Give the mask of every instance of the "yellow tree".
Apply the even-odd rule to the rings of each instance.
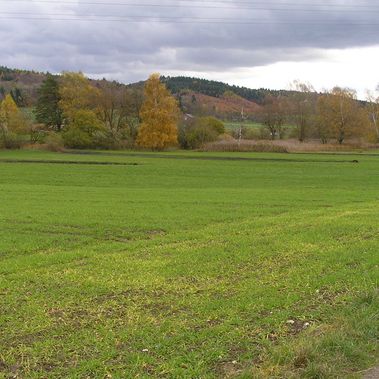
[[[0,106],[0,127],[2,134],[3,138],[5,138],[5,136],[9,130],[14,119],[14,118],[18,116],[19,112],[19,110],[11,95],[8,94],[1,103]]]
[[[64,117],[68,120],[69,123],[74,119],[75,113],[81,110],[94,110],[96,107],[96,99],[99,94],[98,89],[92,86],[89,80],[81,72],[77,73],[71,72],[63,72],[61,79],[60,88],[59,92],[61,97],[59,104],[64,113]]]
[[[0,104],[0,141],[2,146],[9,147],[19,146],[19,142],[16,142],[17,138],[18,140],[17,134],[26,134],[31,126],[31,122],[19,109],[16,104],[11,95],[7,95],[4,99]],[[12,145],[15,141],[16,145]]]
[[[159,74],[152,74],[145,85],[144,94],[145,99],[141,109],[140,116],[142,122],[138,133],[137,144],[142,147],[154,150],[162,150],[170,146],[176,145],[178,136],[177,124],[179,117],[179,110],[176,99],[170,94],[165,85],[161,83]]]
[[[8,94],[1,103],[0,108],[0,113],[1,111],[3,117],[8,121],[11,117],[19,112],[19,110],[16,104],[11,95]]]

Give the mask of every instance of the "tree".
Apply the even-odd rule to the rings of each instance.
[[[98,91],[97,102],[97,111],[99,118],[104,124],[114,138],[117,138],[119,135],[121,130],[126,127],[126,123],[127,113],[125,108],[124,103],[126,103],[126,91],[115,84],[111,83],[106,85]]]
[[[317,104],[317,110],[318,108],[317,114],[315,120],[315,129],[317,137],[318,138],[319,138],[322,144],[327,144],[330,138],[332,138],[332,130],[329,124],[329,122],[327,112],[323,111],[323,110],[326,106],[327,99],[327,95],[323,95],[319,97]]]
[[[15,102],[17,106],[22,107],[24,107],[26,104],[25,99],[20,89],[16,87],[15,89],[10,91],[10,94]]]
[[[61,79],[61,83],[59,91],[60,98],[59,105],[63,112],[64,118],[70,123],[74,118],[76,112],[83,110],[96,110],[96,99],[99,92],[97,88],[93,87],[88,79],[81,72],[77,73],[71,72],[63,72]]]
[[[366,97],[367,103],[366,110],[369,117],[370,123],[374,132],[376,141],[379,141],[379,97],[378,95],[373,93],[374,92],[367,91]]]
[[[1,103],[0,107],[0,111],[7,123],[15,114],[16,114],[20,111],[19,110],[15,102],[10,94],[8,94]]]
[[[57,131],[59,131],[62,129],[63,121],[63,112],[60,105],[61,97],[59,88],[59,84],[54,75],[48,74],[38,91],[38,98],[35,113],[37,122],[44,124],[48,127]]]
[[[159,74],[152,74],[145,85],[144,95],[145,99],[140,114],[142,123],[139,130],[137,140],[137,144],[142,147],[157,150],[161,150],[177,144],[178,140],[178,135],[177,124],[179,117],[179,111],[177,103],[174,97],[170,94],[165,85],[161,83]]]
[[[292,91],[290,96],[289,109],[290,118],[294,124],[298,140],[301,142],[303,142],[309,134],[312,125],[314,120],[315,112],[315,92],[313,87],[309,84],[298,81],[294,81],[291,85],[291,89]]]
[[[271,96],[266,96],[263,107],[259,115],[260,120],[265,127],[266,127],[270,134],[271,139],[274,140],[278,136],[282,139],[284,130],[283,126],[285,121],[285,106],[284,99]]]
[[[117,83],[103,83],[101,88],[99,90],[97,101],[97,112],[99,119],[103,122],[109,133],[114,140],[122,139],[126,138],[129,142],[133,142],[136,137],[136,127],[139,123],[139,114],[142,104],[142,90],[131,88],[127,88]]]
[[[330,135],[337,140],[340,145],[349,137],[358,136],[363,129],[365,122],[364,117],[362,117],[362,110],[357,102],[355,92],[349,89],[336,87],[331,91],[321,96],[318,101],[318,109],[319,117],[326,128],[327,127],[330,131]]]
[[[2,144],[6,147],[13,147],[14,142],[16,144],[15,147],[19,147],[19,141],[15,141],[18,139],[16,135],[18,133],[25,133],[27,126],[27,121],[25,117],[19,110],[11,95],[9,93],[0,104],[0,130],[1,134],[0,136]]]

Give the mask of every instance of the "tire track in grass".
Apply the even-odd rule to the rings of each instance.
[[[0,159],[0,163],[11,164],[18,164],[22,163],[29,164],[56,164],[65,165],[63,164],[72,165],[97,165],[130,166],[134,166],[141,165],[140,163],[132,162],[123,162],[89,161],[78,161],[68,160],[70,161],[64,160],[37,160],[15,159]]]
[[[102,152],[80,151],[68,151],[63,154],[89,155],[100,156],[126,157],[161,159],[189,160],[198,160],[221,161],[245,161],[268,162],[280,162],[287,163],[285,162],[304,163],[359,163],[359,161],[355,159],[353,160],[330,160],[307,159],[285,158],[264,158],[252,157],[210,156],[206,156],[202,155],[200,156],[178,155],[151,154],[135,153],[106,153]]]

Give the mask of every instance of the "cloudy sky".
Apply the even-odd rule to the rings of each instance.
[[[287,88],[289,83],[295,79],[310,82],[319,90],[337,85],[355,88],[362,97],[365,89],[374,89],[379,82],[379,3],[375,0],[187,0],[69,0],[65,1],[51,0],[0,0],[0,65],[54,72],[66,70],[82,71],[91,77],[102,77],[127,82],[145,79],[151,72],[159,72],[166,75],[188,75],[202,77],[250,87]]]

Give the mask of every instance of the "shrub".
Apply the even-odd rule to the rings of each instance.
[[[222,136],[225,132],[225,128],[223,123],[217,119],[213,117],[201,117],[193,121],[185,126],[179,127],[178,139],[180,144],[183,148],[189,148],[193,149],[201,147],[205,144],[211,142],[216,141],[221,134]]]
[[[105,128],[99,120],[94,112],[90,110],[79,110],[73,115],[73,119],[67,130],[62,134],[64,144],[66,147],[79,149],[92,148],[99,147],[98,144],[105,136]]]
[[[30,123],[29,126],[29,130],[30,142],[31,144],[35,144],[40,143],[38,144],[44,143],[45,139],[49,135],[47,130],[46,129],[45,125],[41,124],[34,124]]]
[[[219,135],[214,128],[206,125],[196,125],[186,128],[185,136],[188,147],[193,149],[201,147],[205,144],[209,142],[216,141]]]
[[[45,146],[47,150],[55,152],[60,152],[64,151],[64,145],[62,136],[59,134],[54,132],[50,132],[45,141]]]
[[[226,133],[225,132],[225,127],[223,123],[219,120],[217,118],[213,117],[209,116],[211,117],[203,117],[198,119],[198,125],[206,126],[211,128],[215,130],[215,131],[218,135]]]
[[[25,141],[23,140],[22,136],[12,132],[7,132],[9,133],[3,134],[3,135],[0,142],[0,146],[7,149],[20,149],[23,145]]]

